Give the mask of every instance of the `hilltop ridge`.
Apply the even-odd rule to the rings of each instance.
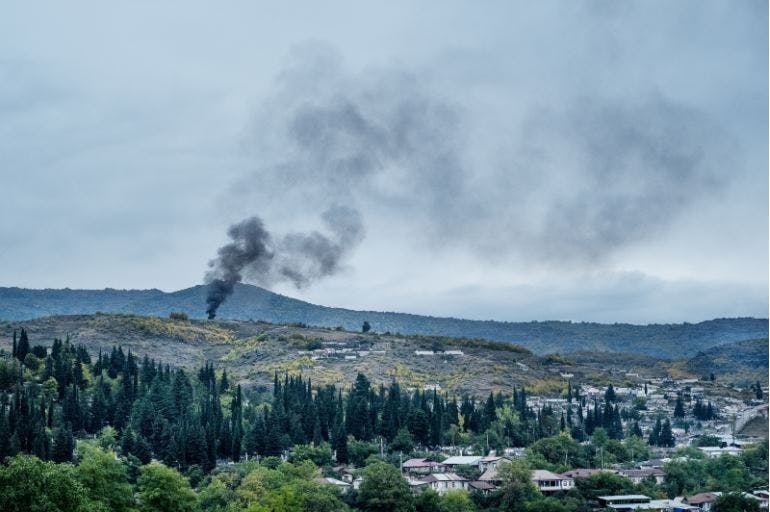
[[[238,284],[233,295],[219,308],[220,319],[259,320],[284,324],[295,323],[327,327],[340,327],[353,331],[358,330],[365,319],[378,332],[481,338],[517,343],[539,354],[558,352],[567,353],[580,351],[629,352],[670,359],[693,356],[703,350],[723,344],[768,337],[768,319],[741,318],[718,319],[697,323],[639,325],[557,321],[512,322],[470,320],[425,316],[406,313],[359,311],[317,305],[274,293],[257,286]],[[160,290],[96,290],[0,288],[0,320],[25,320],[52,315],[92,314],[97,312],[138,314],[164,317],[174,311],[184,312],[192,319],[204,319],[206,286],[201,285],[173,292],[164,292]]]

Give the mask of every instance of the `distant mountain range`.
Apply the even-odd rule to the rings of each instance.
[[[374,331],[383,332],[481,338],[517,343],[539,354],[587,351],[636,353],[669,359],[689,357],[707,349],[729,343],[768,337],[768,320],[751,318],[716,319],[698,323],[637,325],[555,321],[535,322],[509,322],[469,320],[387,312],[359,311],[315,305],[268,291],[259,287],[239,283],[234,293],[220,308],[218,317],[226,319],[260,320],[283,324],[294,323],[330,327],[340,326],[349,330],[357,330],[367,320]],[[24,320],[52,315],[91,314],[97,312],[165,316],[172,312],[185,312],[192,318],[205,318],[206,287],[201,285],[169,293],[158,290],[96,290],[0,288],[0,320]]]

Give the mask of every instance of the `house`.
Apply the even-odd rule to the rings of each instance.
[[[497,489],[497,487],[489,482],[485,481],[478,480],[468,482],[468,491],[477,491],[485,495],[489,494],[493,491]]]
[[[644,509],[644,506],[650,505],[651,498],[645,495],[611,495],[607,496],[599,496],[598,498],[600,506],[604,508],[609,508],[620,511],[633,510],[640,508]]]
[[[410,489],[413,495],[417,495],[421,493],[429,487],[429,483],[423,480],[411,478],[407,477],[406,479]]]
[[[401,466],[404,471],[411,474],[427,474],[442,471],[447,467],[440,463],[427,458],[414,458],[403,462]]]
[[[662,469],[665,464],[668,460],[658,459],[650,459],[652,460],[645,461],[639,464],[639,469],[653,468],[658,469]]]
[[[442,462],[443,465],[451,469],[453,469],[458,466],[476,466],[481,470],[482,461],[484,457],[478,456],[453,456],[446,459]]]
[[[439,494],[443,494],[448,491],[458,489],[467,490],[468,486],[468,480],[454,473],[433,473],[420,478],[420,480],[427,483],[430,488],[431,488]]]
[[[480,469],[481,471],[485,471],[491,468],[496,468],[500,462],[508,462],[512,461],[508,457],[492,455],[484,456],[479,463]]]
[[[552,492],[567,491],[574,488],[574,479],[545,470],[534,470],[532,473],[532,480],[542,493],[547,493]]]
[[[760,508],[763,509],[768,509],[768,501],[770,497],[770,493],[766,490],[756,490],[751,494],[759,500]]]
[[[507,458],[511,459],[524,457],[525,453],[525,448],[518,447],[514,448],[505,448],[504,453]]]
[[[352,488],[352,484],[335,478],[329,477],[318,478],[319,483],[329,485],[335,486],[339,490],[341,494],[345,494],[349,492]]]
[[[490,467],[479,476],[479,481],[484,481],[490,483],[496,483],[500,482],[497,472],[497,467]]]
[[[700,510],[707,512],[711,510],[714,502],[721,494],[721,492],[705,492],[686,497],[684,498],[683,502],[695,506]]]
[[[615,473],[615,471],[607,469],[595,469],[577,468],[560,474],[563,476],[574,479],[577,478],[587,478],[595,474],[604,472],[605,473]]]
[[[729,455],[738,456],[743,452],[742,448],[731,446],[725,447],[700,447],[699,449],[705,453],[709,458],[717,458],[723,455]]]
[[[555,474],[548,471],[541,470],[537,470],[532,473],[532,480],[543,492],[564,490],[568,490],[574,487],[574,481],[573,477]],[[489,483],[494,485],[500,483],[501,479],[498,475],[498,466],[489,467],[489,468],[480,475],[478,480]]]
[[[602,507],[621,512],[627,512],[639,510],[661,512],[677,512],[698,511],[697,507],[685,503],[667,499],[653,500],[649,497],[644,495],[618,495],[614,496],[599,496],[599,502]]]
[[[642,469],[619,470],[618,475],[628,478],[635,484],[642,484],[646,479],[654,478],[656,484],[662,484],[665,478],[665,474],[661,469],[655,468],[646,468]]]

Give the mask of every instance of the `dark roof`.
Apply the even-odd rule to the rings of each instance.
[[[475,489],[484,491],[487,490],[492,490],[496,489],[496,487],[488,482],[484,481],[473,481],[469,482],[469,487],[471,487]]]
[[[705,493],[701,493],[691,496],[685,498],[686,503],[694,505],[712,502],[719,496],[714,493],[707,492]]]

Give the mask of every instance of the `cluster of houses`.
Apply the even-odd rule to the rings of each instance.
[[[505,456],[488,455],[490,456],[452,456],[440,463],[427,458],[410,459],[402,463],[402,470],[412,489],[418,492],[423,489],[431,488],[440,494],[452,489],[477,490],[486,493],[496,489],[500,482],[497,470],[499,463],[511,460]],[[664,461],[654,460],[643,464],[635,469],[620,470],[598,469],[576,469],[560,474],[540,469],[532,471],[532,481],[543,494],[568,491],[575,487],[575,478],[585,478],[599,472],[611,472],[630,479],[635,484],[641,483],[646,479],[652,479],[658,484],[663,483],[664,473],[661,468]],[[462,471],[463,474],[479,474],[476,478],[462,476],[457,472],[461,468],[470,468],[472,471]]]
[[[627,495],[605,496],[599,497],[599,505],[604,508],[620,512],[629,512],[638,510],[662,512],[676,512],[697,511],[707,512],[711,511],[716,500],[723,493],[719,492],[708,492],[686,497],[681,497],[674,499],[653,499],[644,495]],[[759,490],[752,493],[744,493],[744,496],[757,501],[761,510],[768,510],[768,490]]]
[[[374,354],[384,354],[386,350],[371,350],[371,343],[360,341],[349,341],[347,342],[325,342],[318,347],[310,350],[298,350],[297,355],[310,355],[311,359],[315,361],[326,359],[331,359],[354,360],[360,357],[365,357]]]
[[[415,350],[414,353],[419,356],[432,356],[436,355],[447,356],[463,356],[464,352],[460,350],[445,350],[441,351],[425,350]]]
[[[484,456],[454,456],[440,462],[427,458],[415,458],[404,461],[401,465],[402,474],[415,495],[431,488],[440,495],[452,490],[476,491],[486,494],[496,490],[501,483],[497,470],[501,462],[511,461],[507,456],[488,455]],[[710,512],[721,492],[708,492],[672,499],[654,499],[646,495],[636,494],[599,496],[597,506],[619,512],[645,511],[660,512]],[[636,469],[616,470],[578,468],[560,474],[545,470],[532,470],[532,482],[545,495],[566,492],[575,488],[575,478],[586,478],[600,472],[610,472],[628,478],[637,485],[647,479],[654,479],[658,484],[663,483],[664,474],[661,469],[664,460],[651,460],[642,464]],[[344,493],[358,488],[362,480],[344,467],[339,467],[343,474],[341,479],[328,477],[320,479],[324,483],[338,487]],[[758,490],[751,493],[743,493],[746,497],[756,500],[761,510],[767,510],[770,493],[766,490]]]
[[[502,482],[497,471],[500,463],[511,460],[505,456],[487,455],[489,456],[454,456],[440,462],[425,458],[414,458],[402,462],[402,472],[415,495],[429,488],[440,494],[453,490],[479,491],[485,494],[495,491]],[[562,473],[557,473],[540,469],[532,471],[532,482],[545,495],[568,491],[575,488],[575,478],[585,478],[600,472],[610,472],[629,479],[636,485],[651,480],[658,484],[663,484],[665,475],[662,469],[665,460],[655,459],[640,464],[637,468],[616,470],[579,468]],[[622,512],[640,510],[666,512],[703,511],[708,512],[716,499],[722,493],[714,492],[673,499],[653,499],[644,495],[601,496],[598,503],[601,507]],[[758,501],[761,509],[768,509],[768,491],[761,490],[745,495]]]
[[[675,421],[672,429],[677,445],[686,445],[699,436],[706,435],[721,437],[725,445],[735,445],[737,436],[745,425],[754,418],[768,419],[768,403],[764,400],[748,400],[737,397],[736,393],[739,389],[724,385],[710,386],[708,395],[703,383],[696,379],[644,378],[635,373],[624,373],[628,380],[637,381],[628,387],[618,386],[613,388],[619,401],[626,407],[630,409],[643,403],[642,419],[638,422],[645,435],[650,432],[658,418],[674,418],[675,403],[678,396],[683,398],[687,415],[682,421]],[[527,404],[536,409],[547,406],[559,413],[565,413],[569,405],[566,398],[555,397],[529,396]],[[718,412],[719,418],[705,421],[696,420],[691,414],[692,406],[698,400],[705,404],[711,402]],[[579,391],[589,404],[595,401],[603,401],[606,387],[582,384]],[[707,452],[708,455],[717,457],[723,453],[735,454],[728,446],[727,450]],[[568,381],[573,375],[555,368],[550,371],[556,372]],[[745,439],[749,442],[757,442],[757,439]]]

